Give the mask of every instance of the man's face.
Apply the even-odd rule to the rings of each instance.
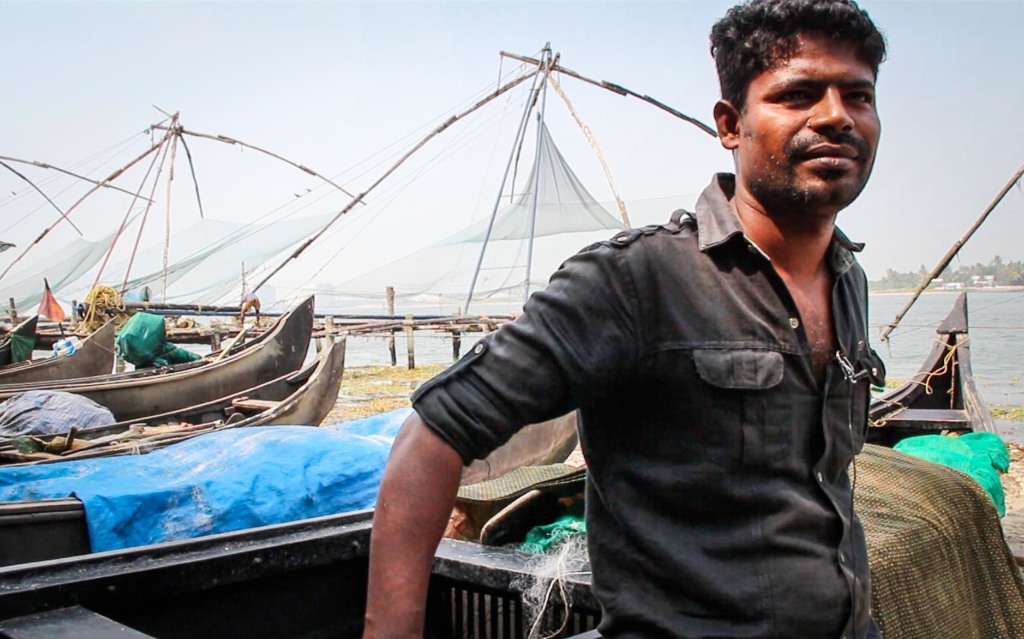
[[[880,124],[875,104],[875,76],[870,66],[858,60],[851,46],[816,34],[805,34],[798,37],[798,45],[792,57],[755,77],[748,87],[745,107],[735,120],[735,129],[731,135],[723,135],[723,145],[736,151],[737,178],[770,215],[810,214],[833,216],[858,196],[869,178],[880,133]]]

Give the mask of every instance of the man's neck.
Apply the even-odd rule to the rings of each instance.
[[[800,282],[809,282],[822,275],[822,271],[827,271],[826,258],[833,236],[835,215],[821,212],[802,212],[798,214],[769,211],[742,189],[738,188],[730,202],[736,212],[745,235],[759,247],[772,261],[776,269],[789,280]]]

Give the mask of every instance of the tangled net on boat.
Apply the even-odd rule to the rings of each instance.
[[[570,605],[566,589],[567,577],[590,574],[586,535],[568,536],[546,554],[538,556],[538,565],[528,574],[515,580],[512,587],[521,591],[525,618],[529,628],[526,639],[548,639],[559,636],[569,622]]]

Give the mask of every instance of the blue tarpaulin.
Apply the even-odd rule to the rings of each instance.
[[[190,538],[368,508],[374,504],[383,468],[394,438],[410,409],[401,409],[364,419],[326,427],[276,426],[230,429],[207,434],[143,455],[90,459],[14,468],[0,468],[0,501],[73,497],[83,501],[93,552]]]

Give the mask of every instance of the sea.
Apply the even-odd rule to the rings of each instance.
[[[979,390],[989,405],[1009,408],[1024,407],[1024,291],[1019,290],[997,291],[973,291],[968,294],[968,316],[973,370]],[[920,368],[936,336],[935,328],[951,309],[960,292],[928,292],[920,297],[885,342],[879,339],[882,330],[891,323],[910,298],[909,293],[871,294],[869,302],[869,318],[872,329],[872,345],[886,363],[889,380],[907,380]],[[390,354],[384,337],[348,337],[346,353],[346,366],[386,365],[390,362]],[[451,337],[418,330],[414,336],[416,364],[450,364],[453,360]],[[1013,441],[1024,442],[1024,421],[999,420],[998,425],[1005,436]],[[406,364],[406,343],[401,333],[395,338],[399,365]],[[462,339],[461,353],[466,353],[483,334],[465,334]],[[509,311],[494,308],[493,313]]]

